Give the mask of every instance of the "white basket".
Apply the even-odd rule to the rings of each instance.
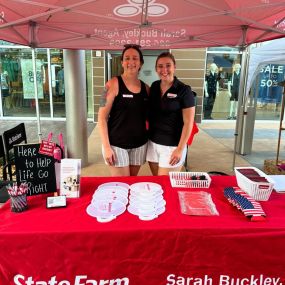
[[[169,174],[172,188],[173,187],[190,188],[209,188],[211,181],[211,179],[208,173],[202,172],[170,172]],[[193,176],[197,176],[198,177],[202,175],[204,175],[206,179],[204,180],[191,180],[192,175]]]
[[[267,201],[269,198],[273,189],[274,185],[274,180],[268,176],[262,171],[257,168],[253,167],[235,167],[235,173],[237,181],[238,186],[243,190],[248,193],[251,197],[258,201]],[[252,169],[256,171],[261,177],[265,177],[266,178],[268,182],[259,182],[253,181],[248,178],[238,171],[240,169]]]

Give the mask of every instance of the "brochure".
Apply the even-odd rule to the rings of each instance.
[[[61,166],[60,177],[61,175],[60,182],[60,195],[64,195],[68,198],[76,198],[80,197],[80,186],[81,164],[81,159],[72,159],[66,158],[68,159],[62,159],[60,164]]]

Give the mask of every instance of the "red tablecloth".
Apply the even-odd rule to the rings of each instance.
[[[177,192],[180,188],[171,188],[168,176],[158,177],[82,178],[81,183],[82,198],[76,199],[69,199],[67,208],[46,209],[46,195],[28,197],[29,210],[21,213],[11,213],[8,202],[0,211],[0,284],[73,285],[101,285],[105,284],[124,285],[160,285],[164,284],[191,285],[281,285],[285,280],[285,195],[273,193],[268,202],[260,202],[268,216],[264,222],[251,222],[223,197],[223,187],[236,185],[235,177],[213,177],[210,189],[198,189],[211,193],[220,216],[204,217],[181,215]],[[152,181],[162,185],[166,202],[166,212],[153,221],[140,221],[138,217],[126,212],[109,223],[100,223],[85,212],[91,200],[92,195],[99,184],[110,181],[122,181],[130,184],[140,181]]]

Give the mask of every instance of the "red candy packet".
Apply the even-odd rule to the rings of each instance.
[[[178,191],[181,212],[182,214],[191,215],[206,216],[219,215],[219,214],[213,201],[212,202],[211,194],[203,191]]]

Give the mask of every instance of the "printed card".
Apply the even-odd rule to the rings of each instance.
[[[81,159],[72,159],[66,158],[68,159],[62,159],[60,165],[61,163],[60,180],[60,195],[64,195],[68,198],[76,198],[80,197],[80,186],[81,164]]]

